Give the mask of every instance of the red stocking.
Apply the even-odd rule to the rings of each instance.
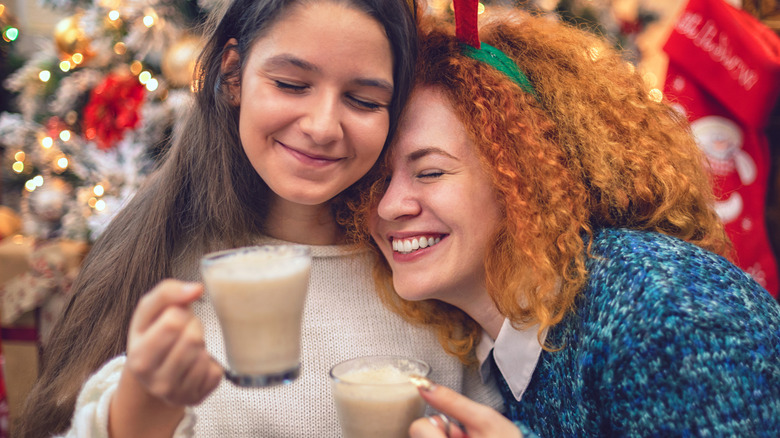
[[[716,208],[734,245],[736,263],[752,276],[774,296],[778,297],[778,266],[769,242],[765,218],[766,197],[771,159],[765,129],[767,120],[780,92],[780,38],[747,13],[732,7],[722,0],[691,0],[681,16],[664,48],[670,59],[665,86],[665,93],[689,119],[698,144],[709,160],[717,201]]]

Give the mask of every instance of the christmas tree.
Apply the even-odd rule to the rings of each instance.
[[[166,148],[175,121],[191,99],[192,72],[201,43],[200,29],[209,12],[218,6],[220,0],[40,0],[42,7],[53,8],[62,19],[53,30],[53,39],[5,80],[4,87],[14,94],[16,111],[0,113],[0,142],[5,150],[2,165],[4,204],[17,206],[23,217],[24,233],[38,239],[67,238],[92,242],[133,193],[154,165],[156,157]]]

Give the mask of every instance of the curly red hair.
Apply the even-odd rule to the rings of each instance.
[[[542,17],[527,16],[517,11],[500,11],[481,24],[480,39],[506,53],[529,78],[539,97],[528,94],[497,69],[463,55],[451,25],[424,18],[420,26],[421,43],[417,84],[438,87],[447,95],[473,141],[486,171],[491,177],[504,218],[496,232],[495,247],[484,257],[488,292],[502,314],[520,328],[540,324],[539,333],[561,321],[588,280],[585,264],[594,229],[615,227],[654,231],[675,236],[717,253],[726,253],[730,247],[724,229],[712,206],[714,200],[704,160],[691,135],[686,120],[666,103],[651,99],[638,73],[597,36]],[[461,310],[439,301],[406,302],[393,292],[390,269],[374,246],[378,257],[376,278],[386,304],[412,322],[435,326],[443,346],[466,363],[474,362],[473,349],[480,336],[480,327]],[[367,220],[384,190],[381,179],[363,196],[354,224],[368,241]]]

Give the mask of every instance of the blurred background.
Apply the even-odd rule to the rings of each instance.
[[[70,286],[86,253],[112,217],[128,200],[165,150],[178,117],[191,101],[193,73],[204,30],[209,21],[218,17],[226,0],[0,0],[0,311],[0,438],[9,436],[12,420],[37,374],[40,353],[48,333],[69,296]],[[642,80],[651,99],[666,100],[689,118],[696,140],[706,154],[718,201],[717,209],[735,246],[734,261],[777,298],[780,245],[780,104],[780,3],[776,0],[483,0],[479,6],[483,14],[497,13],[499,7],[515,7],[577,25],[602,36],[604,46],[617,47]],[[452,18],[451,0],[427,0],[422,7],[446,20]],[[593,47],[587,55],[596,63],[601,47]]]

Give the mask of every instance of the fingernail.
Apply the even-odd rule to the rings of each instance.
[[[414,374],[409,376],[410,382],[418,388],[424,391],[429,392],[435,388],[435,384],[429,379],[423,376]]]
[[[182,292],[186,295],[190,295],[194,293],[195,291],[200,289],[201,285],[198,283],[187,283],[182,286]]]

